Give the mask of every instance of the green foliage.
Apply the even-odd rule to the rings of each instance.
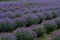
[[[36,36],[35,32],[28,28],[18,28],[14,31],[12,32],[16,35],[17,39],[18,40],[34,40],[34,39]]]
[[[54,31],[56,28],[57,30],[57,24],[54,22],[56,21],[50,20],[46,21],[44,21],[43,20],[42,25],[44,25],[47,33]]]
[[[38,37],[42,37],[46,31],[47,30],[45,30],[43,25],[32,25],[31,29],[36,32],[37,36]]]
[[[56,30],[49,35],[49,40],[60,40],[60,30]]]
[[[7,0],[0,0],[1,1],[9,1]]]
[[[16,24],[15,23],[12,19],[8,18],[4,18],[2,22],[2,29],[1,30],[5,32],[10,32],[16,28]]]
[[[15,35],[11,33],[0,33],[0,40],[16,40],[17,39]]]
[[[21,27],[26,26],[27,23],[25,19],[21,17],[17,18],[15,18],[14,21],[16,23],[17,27]]]
[[[37,15],[33,14],[28,14],[23,17],[26,19],[28,27],[29,26],[33,24],[37,24],[39,21],[39,17]]]

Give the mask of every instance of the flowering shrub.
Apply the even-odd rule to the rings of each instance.
[[[33,8],[31,9],[32,13],[37,13],[41,11],[37,8]]]
[[[7,17],[5,16],[7,15],[3,12],[0,12],[0,19]]]
[[[12,19],[6,18],[4,18],[2,24],[2,31],[9,32],[13,30],[14,30],[15,27],[16,29],[16,24],[15,23]]]
[[[60,30],[59,30],[52,32],[49,36],[49,40],[60,40]]]
[[[17,27],[21,27],[26,26],[27,22],[26,21],[23,17],[18,17],[20,18],[15,18],[14,21],[16,23]]]
[[[55,21],[51,20],[46,20],[48,21],[44,21],[43,20],[42,25],[44,25],[47,33],[54,31],[57,27],[57,23],[56,25]]]
[[[28,9],[32,9],[37,7],[37,4],[31,1],[32,2],[28,2],[24,3],[25,7]],[[36,8],[35,10],[37,11]]]
[[[58,26],[59,29],[60,27],[60,17],[56,17],[54,20]]]
[[[54,8],[47,7],[46,8],[45,6],[44,11],[50,11]]]
[[[22,17],[22,15],[25,15],[21,12],[17,11],[16,13],[15,11],[16,17],[17,18],[18,17]]]
[[[0,4],[1,6],[0,7],[3,12],[11,11],[14,12],[17,10],[22,9],[20,8],[25,8],[25,7],[22,2],[1,2]],[[2,4],[1,5],[1,3],[2,3]]]
[[[46,19],[52,19],[53,17],[53,13],[52,15],[51,11],[47,11],[49,12],[44,12],[45,16],[46,14]]]
[[[59,14],[60,16],[60,10],[56,10],[57,14]]]
[[[60,14],[55,11],[52,11],[52,13],[54,18],[58,16]]]
[[[31,10],[27,9],[21,13],[25,14],[24,15],[32,13],[31,12]]]
[[[45,31],[45,29],[43,25],[33,25],[32,24],[31,29],[36,32],[37,36],[40,37],[44,35]]]
[[[46,16],[42,13],[37,13],[35,14],[39,17],[40,21],[41,22],[46,19]]]
[[[33,14],[28,14],[22,17],[25,18],[27,22],[27,25],[30,25],[35,24],[39,22],[39,19],[37,15]]]
[[[17,38],[17,40],[34,40],[35,36],[36,38],[36,33],[29,28],[28,28],[22,27],[24,28],[18,28],[12,32],[14,33],[12,34],[15,34]]]
[[[2,26],[3,20],[4,19],[0,19],[0,33],[2,30],[2,28],[3,24]]]
[[[15,13],[10,11],[11,12],[6,12],[6,17],[12,18],[10,19],[16,18],[16,14]]]
[[[16,40],[17,39],[15,35],[11,33],[0,33],[0,40]]]

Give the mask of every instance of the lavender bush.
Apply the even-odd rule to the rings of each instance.
[[[22,17],[24,15],[23,12],[17,11],[15,12],[16,16],[16,19],[18,17]]]
[[[60,27],[60,17],[56,17],[54,20],[58,26],[59,29]]]
[[[0,12],[0,19],[7,17],[5,16],[7,15],[3,12]]]
[[[17,29],[13,31],[13,35],[14,33],[17,38],[17,40],[34,40],[35,36],[36,38],[36,33],[29,28],[28,28],[22,27],[24,28],[17,28]]]
[[[14,21],[16,23],[17,27],[21,27],[26,26],[27,22],[23,17],[18,17],[20,18],[15,18]]]
[[[25,15],[32,13],[31,12],[31,10],[27,9],[23,12],[21,12]]]
[[[41,23],[43,20],[46,20],[46,16],[42,13],[36,13],[36,14],[39,18]]]
[[[54,31],[57,27],[57,25],[54,20],[46,20],[48,21],[44,21],[43,20],[42,25],[44,25],[47,33]]]
[[[32,2],[25,2],[24,5],[27,9],[31,9],[37,7],[37,4],[31,1]],[[37,11],[37,10],[36,9],[36,11]]]
[[[16,14],[15,13],[10,11],[11,12],[6,12],[6,17],[8,17],[12,19],[16,18]]]
[[[4,19],[0,19],[0,33],[2,30],[2,28],[3,24],[2,26],[3,20]]]
[[[16,26],[15,22],[11,19],[7,17],[8,18],[4,18],[2,24],[2,31],[7,32],[9,32],[15,29],[16,27]]]
[[[25,18],[27,22],[27,25],[30,25],[35,24],[39,22],[39,19],[37,15],[33,14],[28,14],[22,17]]]
[[[56,11],[60,16],[60,10],[56,10]]]
[[[38,37],[42,37],[46,31],[43,25],[33,25],[32,24],[31,29],[36,32],[37,36]]]
[[[45,7],[44,10],[45,11],[51,11],[53,9],[49,7]]]
[[[44,13],[46,16],[47,21],[48,19],[52,19],[53,17],[53,13],[52,15],[51,11],[47,11],[49,12],[44,12]]]
[[[31,9],[32,13],[37,13],[41,11],[37,8],[33,8]]]
[[[52,32],[49,36],[49,40],[60,40],[60,30],[59,30]]]
[[[60,14],[55,11],[52,11],[52,13],[54,18],[58,16]]]
[[[15,35],[11,33],[0,33],[0,40],[16,40],[17,39]]]

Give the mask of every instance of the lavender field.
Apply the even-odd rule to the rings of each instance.
[[[59,0],[55,1],[57,0],[5,0],[7,1],[3,0],[0,0],[0,40],[60,40],[60,1]]]

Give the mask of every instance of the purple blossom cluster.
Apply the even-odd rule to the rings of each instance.
[[[7,15],[3,12],[0,12],[0,19],[7,17],[5,16]]]
[[[56,17],[54,20],[58,26],[59,29],[60,27],[60,17]]]
[[[14,29],[16,27],[30,26],[30,25],[37,24],[37,23],[43,22],[44,20],[48,19],[49,20],[49,19],[52,19],[58,16],[58,15],[60,15],[59,12],[60,10],[57,9],[57,7],[59,7],[59,6],[56,6],[56,7],[53,6],[47,6],[45,7],[45,6],[43,7],[43,5],[41,6],[41,4],[37,2],[36,4],[35,2],[2,2],[0,3],[1,6],[0,6],[0,26],[1,27],[0,30],[5,30],[6,29],[6,31]],[[54,11],[55,10],[55,8],[57,9],[56,12]],[[51,10],[53,10],[52,12]],[[8,17],[7,19],[6,17]],[[1,4],[2,3],[2,4]],[[44,4],[44,3],[43,3]],[[38,4],[38,5],[37,5]],[[59,19],[59,18],[58,19]],[[13,19],[13,20],[12,19]],[[53,23],[52,23],[53,24]],[[55,23],[54,23],[55,24]],[[3,27],[2,26],[3,26]]]
[[[12,18],[10,19],[16,18],[16,14],[14,12],[8,11],[10,12],[6,12],[6,17]]]
[[[53,13],[52,15],[51,11],[47,11],[49,12],[45,12],[42,14],[46,15],[46,19],[52,19],[53,17]]]
[[[60,30],[59,30],[52,32],[49,36],[49,40],[60,40]]]
[[[37,13],[37,12],[40,13],[42,11],[42,12],[46,10],[46,11],[50,10],[50,9],[53,10],[54,8],[57,8],[53,6],[49,7],[49,6],[43,7],[43,5],[41,5],[42,4],[37,2],[35,3],[35,2],[2,2],[0,3],[1,6],[0,6],[0,11],[5,12],[6,13],[6,15],[5,14],[1,14],[2,16],[5,15],[4,17],[7,15],[7,17],[11,18],[20,17],[23,16],[24,14]],[[46,15],[48,18],[47,19],[49,19],[52,18],[52,13],[50,13],[48,12],[48,13],[46,13]],[[56,16],[56,14],[53,14],[54,15]],[[1,4],[2,3],[2,4]],[[44,3],[43,3],[44,4]],[[1,18],[2,18],[2,17]]]
[[[17,27],[22,27],[27,25],[27,21],[22,17],[18,17],[20,18],[15,18],[14,21],[16,23]]]
[[[40,24],[44,25],[47,33],[54,31],[56,28],[57,30],[57,25],[55,21],[53,20],[46,20],[48,21],[44,21]]]
[[[17,39],[15,35],[11,33],[0,33],[0,40],[16,40]]]
[[[34,40],[37,36],[40,37],[44,35],[44,33],[48,32],[46,33],[48,33],[53,31],[58,28],[60,28],[60,6],[59,7],[60,4],[60,2],[59,5],[57,5],[59,3],[56,4],[57,3],[52,4],[54,3],[48,4],[47,2],[46,4],[41,2],[41,4],[39,0],[39,2],[29,0],[31,1],[29,2],[0,2],[0,31],[5,32],[13,32],[11,33],[0,33],[0,40]],[[49,34],[49,40],[60,40],[59,37],[60,39],[60,30],[58,31],[56,33],[56,31],[52,33],[51,34],[50,36]],[[41,25],[36,25],[36,24],[40,23],[39,24],[41,23]],[[49,20],[52,19],[54,20]],[[29,27],[26,27],[27,26]]]
[[[31,29],[36,32],[37,36],[38,37],[42,37],[46,31],[44,27],[45,26],[38,24],[40,25],[33,25],[32,24]]]
[[[27,25],[37,24],[39,21],[39,17],[37,15],[33,14],[28,14],[22,17],[25,19],[26,19],[27,23]]]
[[[15,35],[17,38],[17,40],[34,40],[36,36],[36,33],[29,28],[23,27],[22,28],[18,28],[12,32],[14,33],[12,34],[16,34]]]
[[[36,13],[36,14],[39,18],[40,22],[43,22],[41,21],[46,20],[46,16],[42,13]]]
[[[54,18],[59,16],[60,14],[56,11],[55,10],[53,11],[52,12]]]
[[[60,10],[56,10],[57,13],[60,18]]]
[[[15,29],[16,27],[16,26],[15,22],[11,19],[7,17],[8,18],[0,19],[0,31],[9,32]]]

